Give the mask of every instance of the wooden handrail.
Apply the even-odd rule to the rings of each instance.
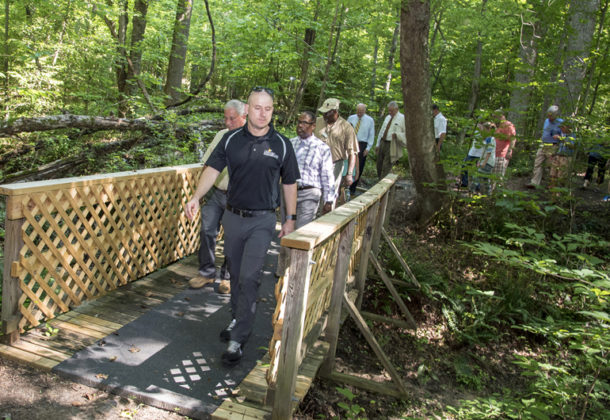
[[[288,268],[276,287],[277,306],[273,318],[274,333],[269,347],[270,362],[267,374],[268,389],[266,403],[273,407],[272,419],[290,419],[294,405],[294,393],[297,375],[308,346],[317,340],[323,332],[330,345],[324,370],[332,370],[341,319],[341,306],[345,296],[354,295],[354,301],[360,300],[364,287],[364,280],[374,239],[378,238],[384,221],[389,194],[398,176],[391,173],[366,192],[340,207],[282,238],[281,245],[289,249],[290,260]],[[325,331],[315,327],[326,324]]]

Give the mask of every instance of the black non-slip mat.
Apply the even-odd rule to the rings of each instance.
[[[242,360],[236,367],[228,368],[222,365],[221,355],[228,345],[219,339],[219,334],[230,321],[229,295],[219,295],[211,285],[196,290],[188,289],[161,304],[102,340],[78,352],[72,357],[57,365],[53,370],[78,382],[118,394],[135,397],[146,404],[178,412],[196,418],[207,418],[255,366],[257,360],[261,359],[267,350],[272,333],[271,320],[275,307],[274,288],[276,279],[273,275],[277,257],[277,244],[273,243],[267,256],[259,293],[259,299],[253,332],[245,346]]]

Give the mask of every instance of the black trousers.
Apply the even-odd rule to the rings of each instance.
[[[354,181],[350,187],[350,192],[352,195],[355,194],[357,186],[360,180],[365,164],[366,160],[366,156],[362,155],[366,149],[368,145],[367,142],[359,142],[359,150],[358,157],[359,167],[358,178]]]

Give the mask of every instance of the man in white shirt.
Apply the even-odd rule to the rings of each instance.
[[[388,105],[388,113],[381,127],[377,140],[376,152],[377,154],[377,172],[379,179],[385,177],[391,170],[393,165],[402,155],[403,148],[406,147],[406,139],[404,115],[398,111],[398,105],[395,101],[391,101]]]
[[[219,232],[221,220],[225,210],[227,191],[229,179],[227,168],[218,176],[211,193],[201,211],[200,246],[198,254],[199,266],[199,275],[189,280],[189,285],[193,288],[200,288],[215,281],[216,275],[215,257],[216,239]],[[226,128],[218,132],[201,160],[205,163],[226,132],[242,127],[246,123],[247,105],[238,100],[231,100],[226,103],[224,110],[224,120]],[[226,258],[220,270],[221,280],[217,291],[222,294],[230,294],[230,278]]]
[[[447,120],[440,111],[438,105],[434,104],[432,106],[432,111],[434,119],[434,130],[436,145],[436,150],[439,154],[444,140],[446,136],[447,126]]]
[[[356,106],[356,114],[351,115],[347,120],[354,128],[359,145],[358,160],[358,165],[359,169],[357,178],[349,188],[351,196],[355,196],[356,189],[364,168],[367,156],[374,143],[375,130],[373,118],[366,114],[366,104],[361,103]]]

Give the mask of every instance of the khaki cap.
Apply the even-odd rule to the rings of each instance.
[[[338,99],[334,98],[329,98],[324,101],[324,102],[322,106],[317,110],[323,113],[325,113],[331,110],[338,110],[339,108],[340,102]]]

